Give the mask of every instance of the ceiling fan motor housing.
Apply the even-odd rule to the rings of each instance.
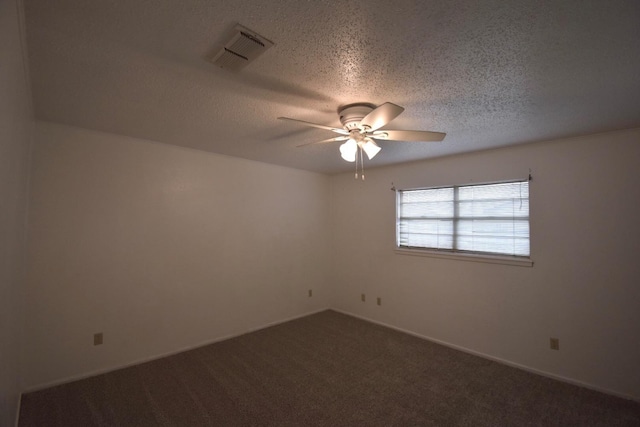
[[[313,143],[302,144],[300,146],[318,143],[325,143],[345,141],[341,146],[341,150],[348,149],[346,160],[350,161],[353,150],[359,147],[366,152],[369,158],[373,158],[380,149],[376,144],[375,140],[399,141],[415,141],[419,142],[442,141],[447,134],[440,132],[426,131],[381,129],[403,112],[405,108],[389,102],[377,106],[367,103],[354,103],[337,108],[341,124],[344,125],[342,129],[285,117],[279,117],[278,119],[296,122],[308,126],[328,130],[341,135]]]
[[[346,106],[339,110],[340,120],[344,127],[346,129],[350,131],[353,130],[358,130],[360,129],[359,125],[363,118],[369,114],[373,109],[373,107],[369,105],[365,104],[352,104]]]

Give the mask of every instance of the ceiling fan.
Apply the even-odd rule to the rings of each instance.
[[[358,149],[362,160],[362,151],[371,159],[382,149],[376,144],[376,140],[421,142],[442,141],[447,134],[441,132],[406,130],[379,130],[394,119],[404,111],[403,107],[387,102],[377,107],[367,103],[358,103],[350,104],[340,108],[338,112],[343,128],[337,128],[285,117],[278,117],[278,119],[295,122],[304,125],[332,131],[341,135],[320,141],[299,145],[298,147],[314,144],[345,141],[340,147],[341,157],[350,162],[357,162]]]

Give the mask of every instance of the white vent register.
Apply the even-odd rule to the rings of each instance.
[[[271,41],[240,25],[235,26],[235,34],[231,39],[211,60],[212,63],[230,71],[239,71],[245,67],[274,45]]]

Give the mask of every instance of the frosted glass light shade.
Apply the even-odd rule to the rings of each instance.
[[[375,156],[381,149],[371,138],[365,138],[365,143],[361,146],[363,150],[364,150],[370,160],[371,159],[375,157]]]
[[[343,143],[340,147],[341,157],[345,160],[349,162],[355,162],[356,158],[357,148],[358,148],[357,144],[354,139],[350,139]]]

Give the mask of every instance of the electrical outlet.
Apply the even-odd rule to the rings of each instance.
[[[308,297],[312,297],[312,289],[309,289],[308,292]]]
[[[93,340],[94,346],[101,345],[103,344],[103,333],[95,333],[93,337]]]
[[[363,294],[361,294],[361,301],[364,302],[366,301],[366,296],[363,292]]]
[[[550,338],[550,349],[555,350],[559,350],[559,339],[557,338]]]
[[[380,306],[381,306],[381,298],[379,297],[377,297],[377,305]]]

